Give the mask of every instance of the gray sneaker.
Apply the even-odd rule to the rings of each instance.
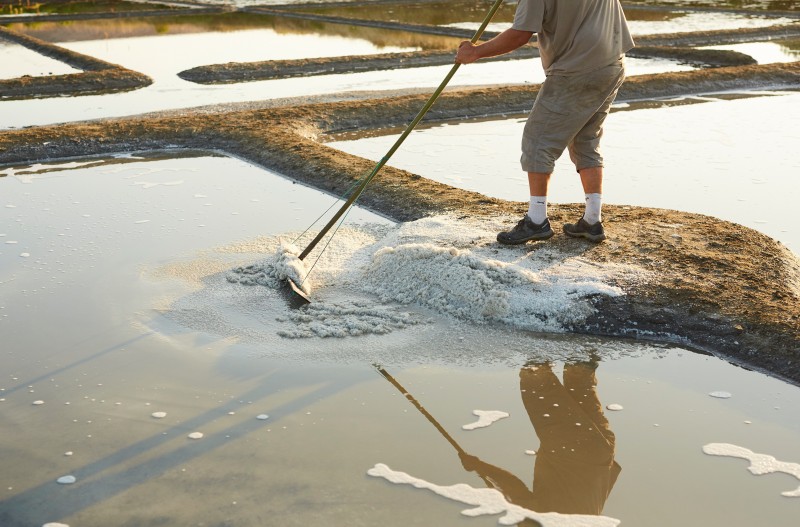
[[[503,244],[512,245],[521,244],[533,240],[544,240],[548,239],[554,235],[549,222],[549,219],[545,219],[543,223],[539,224],[534,223],[527,214],[519,221],[515,227],[508,231],[500,232],[497,236],[497,241]]]
[[[583,216],[576,224],[563,224],[563,232],[568,236],[578,238],[584,238],[596,243],[600,242],[606,239],[602,222],[599,221],[594,224],[590,224],[583,219]]]

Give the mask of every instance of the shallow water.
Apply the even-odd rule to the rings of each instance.
[[[35,77],[76,73],[81,72],[61,62],[44,56],[23,46],[0,39],[0,79],[12,79],[27,76]]]
[[[681,33],[704,31],[739,29],[766,27],[794,22],[795,18],[779,17],[755,14],[747,14],[695,12],[663,12],[654,17],[652,12],[644,12],[633,10],[627,10],[626,15],[630,32],[634,36]],[[455,22],[446,26],[474,30],[479,27],[480,22]],[[502,31],[510,27],[511,21],[503,23],[493,23],[489,31]]]
[[[623,410],[603,412],[616,439],[615,461],[622,469],[601,512],[628,525],[664,526],[688,523],[709,526],[755,524],[788,527],[796,522],[797,499],[780,496],[800,483],[787,475],[752,476],[742,460],[705,455],[703,445],[726,442],[797,464],[800,390],[771,378],[671,346],[578,337],[537,335],[500,325],[477,325],[412,306],[427,322],[389,334],[340,339],[284,339],[275,332],[290,308],[270,290],[229,284],[227,299],[210,289],[206,279],[235,265],[258,260],[256,237],[296,231],[310,224],[309,214],[329,206],[331,198],[240,161],[216,157],[172,159],[120,158],[105,162],[67,162],[3,172],[0,182],[0,358],[3,374],[0,385],[0,518],[4,527],[31,526],[57,521],[74,526],[181,524],[263,525],[279,517],[282,524],[372,525],[497,524],[497,515],[470,520],[459,515],[464,505],[366,475],[377,462],[434,483],[486,486],[478,474],[464,470],[455,445],[470,455],[463,462],[486,473],[503,469],[499,484],[548,485],[548,474],[533,466],[542,449],[569,439],[533,431],[569,405],[568,391],[539,395],[552,379],[543,365],[550,362],[556,379],[591,380],[591,369],[574,363],[595,358],[599,407],[618,404]],[[510,416],[477,431],[462,429],[475,421],[474,410],[507,412]],[[172,316],[179,300],[193,296],[205,299],[204,311],[185,318]],[[427,417],[376,371],[376,362],[415,399]],[[390,223],[356,208],[348,225]],[[579,463],[557,477],[586,482],[589,473]],[[187,318],[199,323],[204,315],[207,330],[182,324]],[[71,474],[77,481],[61,486],[55,480]],[[711,397],[714,392],[729,392],[730,398]],[[595,391],[582,393],[593,402]]]
[[[224,103],[364,90],[381,90],[438,86],[452,67],[444,66],[276,80],[223,85],[201,85],[182,80],[176,75],[181,71],[199,65],[248,60],[270,60],[387,52],[408,48],[374,46],[368,40],[308,34],[288,35],[269,30],[249,30],[245,31],[198,33],[86,41],[64,42],[63,46],[149,75],[155,80],[152,85],[142,89],[124,93],[70,98],[71,104],[64,104],[62,98],[12,101],[0,101],[0,111],[4,115],[0,129],[89,119],[132,115],[147,112]],[[508,61],[479,64],[460,69],[451,85],[479,85],[505,83],[542,82],[544,75],[539,59]],[[630,74],[637,74],[687,70],[692,68],[667,60],[628,59]],[[167,46],[172,51],[157,62],[151,59]]]
[[[788,62],[794,62],[800,59],[800,41],[777,41],[775,42],[765,42],[736,44],[730,45],[712,46],[703,49],[715,49],[736,51],[753,57],[760,64],[764,64]]]
[[[800,139],[795,123],[800,119],[800,92],[781,92],[764,96],[727,99],[692,99],[673,105],[665,101],[656,104],[618,106],[606,123],[603,150],[607,172],[604,184],[604,199],[610,203],[673,209],[706,214],[752,227],[780,241],[800,255],[800,232],[793,228],[793,201],[800,187],[793,175],[800,171],[800,159],[796,147]],[[519,142],[525,118],[448,124],[413,132],[388,164],[455,186],[510,200],[523,201],[528,197],[527,179],[519,167]],[[579,202],[583,200],[582,190],[568,156],[564,155],[558,162],[550,186],[550,201],[555,202]],[[397,136],[376,137],[329,143],[333,147],[371,159],[380,159]]]

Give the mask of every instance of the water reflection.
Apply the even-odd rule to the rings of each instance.
[[[615,437],[604,414],[597,394],[596,359],[587,362],[569,363],[564,366],[563,382],[556,376],[549,363],[527,365],[520,370],[520,391],[523,403],[540,442],[534,466],[533,483],[531,488],[509,471],[465,453],[460,453],[462,464],[466,470],[477,473],[485,482],[503,493],[509,502],[533,511],[600,515],[621,470],[620,466],[615,460]]]
[[[419,47],[425,49],[452,49],[461,39],[399,31],[387,31],[381,28],[360,27],[247,13],[226,13],[215,15],[185,16],[126,19],[79,20],[63,22],[12,23],[8,25],[9,29],[51,42],[57,43],[165,35],[176,35],[215,32],[229,32],[262,29],[272,29],[278,34],[321,35],[366,40],[379,47],[388,46]]]

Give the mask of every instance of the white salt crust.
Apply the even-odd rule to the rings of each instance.
[[[511,220],[472,220],[439,215],[390,227],[373,225],[342,228],[319,260],[314,266],[324,241],[303,261],[297,259],[298,248],[276,237],[259,240],[259,249],[272,248],[269,258],[250,266],[238,267],[227,274],[227,282],[275,288],[285,287],[287,278],[291,278],[309,293],[312,288],[305,274],[314,265],[312,275],[317,294],[312,304],[290,315],[284,321],[292,323],[280,335],[291,338],[310,337],[340,337],[369,334],[381,334],[420,323],[418,318],[399,310],[400,305],[432,310],[438,314],[477,324],[500,323],[531,331],[563,332],[572,324],[579,324],[595,311],[590,300],[597,295],[618,296],[624,293],[616,284],[617,280],[644,281],[648,274],[640,268],[591,262],[575,254],[564,253],[550,245],[515,247],[499,246],[495,240],[497,232],[507,227]],[[358,305],[342,302],[332,305],[324,302],[325,295],[349,290],[378,299],[376,303],[369,302]],[[245,244],[234,250],[244,252],[249,247]]]
[[[287,280],[291,279],[305,294],[310,295],[312,290],[312,283],[304,261],[299,259],[300,249],[287,241],[281,240],[276,252],[268,259],[260,264],[237,268],[229,275],[228,280],[246,285],[260,285],[275,288],[285,285]]]
[[[755,453],[748,449],[737,445],[722,443],[713,443],[703,446],[703,452],[709,455],[734,457],[745,459],[751,462],[748,470],[755,475],[760,475],[776,473],[784,473],[795,477],[800,481],[800,464],[780,461],[770,455]],[[783,492],[781,494],[787,497],[800,497],[800,485],[796,490]]]
[[[394,471],[384,464],[379,463],[367,471],[367,475],[383,478],[392,483],[411,485],[416,488],[429,490],[440,496],[474,507],[463,510],[462,514],[470,517],[503,514],[498,520],[499,525],[515,525],[526,519],[530,519],[540,523],[542,527],[613,527],[620,524],[620,520],[605,516],[560,514],[552,512],[546,513],[541,513],[526,509],[508,502],[500,491],[495,489],[483,488],[477,489],[466,484],[458,484],[447,486],[442,486],[414,477],[402,472]]]
[[[501,419],[509,417],[509,413],[502,411],[485,411],[475,409],[472,414],[478,417],[477,421],[462,426],[462,429],[467,430],[475,430],[475,429],[488,427]]]

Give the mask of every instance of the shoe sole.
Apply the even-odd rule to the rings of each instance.
[[[563,232],[568,236],[574,238],[583,238],[595,243],[598,243],[606,239],[606,237],[604,233],[597,235],[593,235],[589,233],[585,232],[581,232],[575,233],[570,232],[564,227]]]
[[[546,240],[554,236],[554,232],[551,229],[549,232],[545,233],[538,234],[534,236],[528,238],[522,239],[515,241],[504,241],[498,238],[497,241],[502,244],[507,245],[518,245],[523,244],[529,241],[541,241]]]

